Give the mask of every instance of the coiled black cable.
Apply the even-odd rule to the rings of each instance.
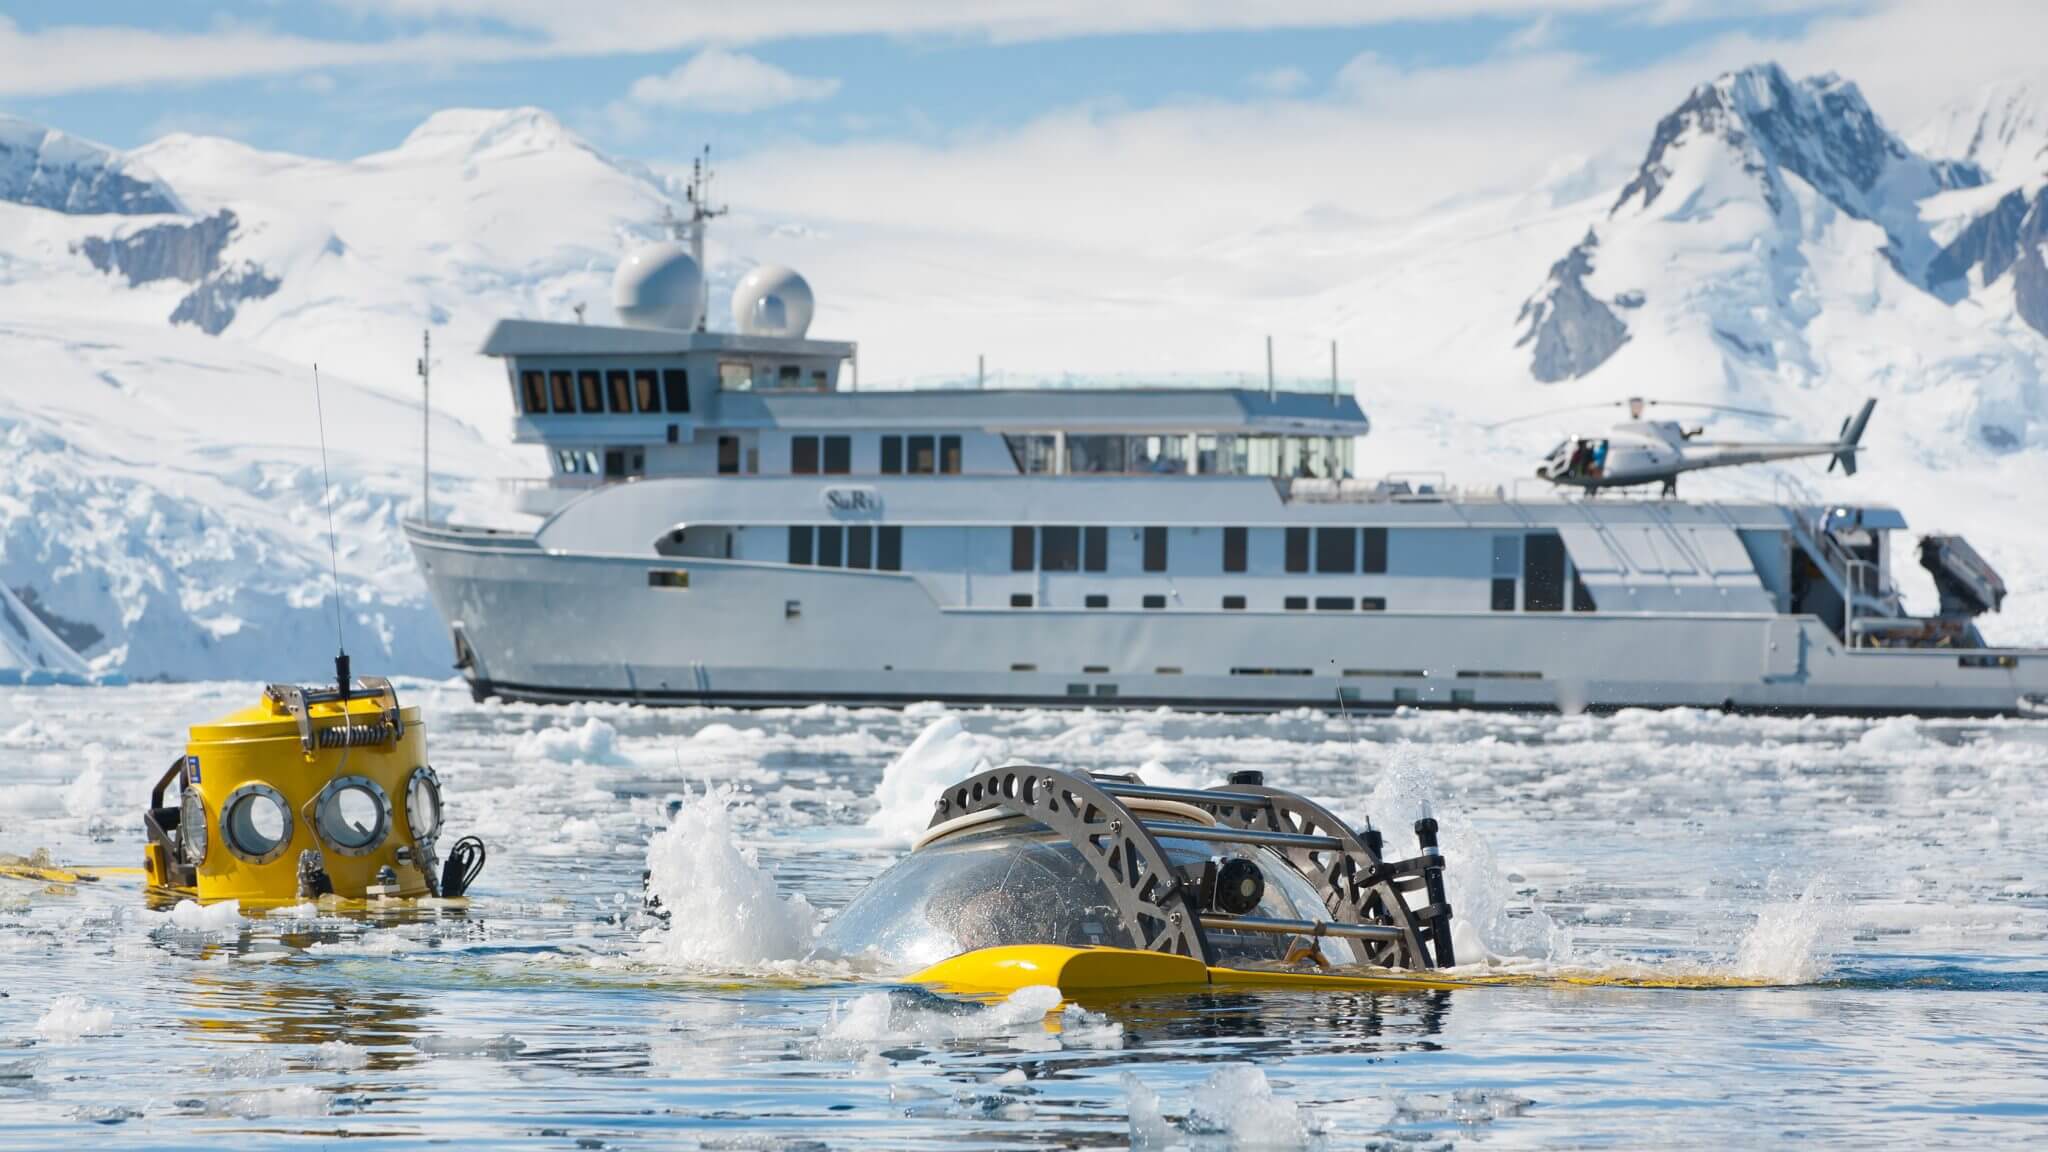
[[[451,849],[443,869],[440,896],[451,899],[462,897],[482,871],[487,856],[484,841],[473,835],[460,838]]]

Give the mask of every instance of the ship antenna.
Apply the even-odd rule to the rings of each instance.
[[[686,191],[686,197],[691,209],[687,224],[691,253],[701,275],[705,275],[705,226],[707,221],[727,213],[729,209],[722,205],[715,206],[710,203],[709,189],[713,174],[710,162],[710,146],[705,144],[700,155],[693,160],[691,181]],[[695,325],[697,331],[706,331],[706,305],[701,302]]]
[[[350,661],[344,647],[342,595],[338,572],[338,544],[334,523],[332,491],[324,429],[324,404],[322,400],[317,362],[312,371],[316,403],[316,420],[322,464],[323,498],[328,527],[332,587],[335,603],[337,638],[337,654],[335,660],[336,681],[342,700],[346,703],[350,694]]]

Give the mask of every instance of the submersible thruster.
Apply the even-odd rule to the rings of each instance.
[[[456,842],[443,863],[436,848],[444,825],[439,777],[428,763],[419,708],[402,706],[387,677],[351,678],[345,654],[336,660],[336,681],[330,686],[268,685],[255,705],[191,727],[187,747],[155,784],[146,816],[146,878],[153,893],[212,902],[234,900],[255,904],[287,904],[329,896],[347,900],[461,897],[483,867],[484,844],[472,835]]]

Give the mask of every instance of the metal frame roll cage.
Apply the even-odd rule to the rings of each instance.
[[[1416,970],[1455,965],[1436,821],[1426,816],[1414,825],[1422,853],[1408,861],[1384,861],[1380,833],[1368,827],[1362,836],[1325,808],[1292,792],[1266,786],[1260,773],[1236,773],[1224,787],[1204,790],[1147,786],[1134,777],[1072,772],[1015,762],[977,773],[950,787],[936,802],[931,827],[977,812],[1002,811],[1021,815],[1068,839],[1105,885],[1137,947],[1215,962],[1208,931],[1346,938],[1355,941],[1372,965]],[[1160,837],[1275,849],[1315,887],[1331,917],[1330,922],[1219,914],[1199,906],[1200,878],[1185,875],[1171,864]],[[1182,821],[1140,818],[1125,799],[1171,800],[1193,805],[1217,818],[1217,827]],[[1409,894],[1421,891],[1427,903],[1411,908]]]

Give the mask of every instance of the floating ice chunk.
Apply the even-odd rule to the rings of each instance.
[[[413,1046],[417,1051],[432,1055],[484,1055],[508,1057],[524,1050],[525,1043],[508,1033],[489,1037],[467,1036],[426,1036],[415,1039]]]
[[[654,962],[695,966],[734,967],[797,959],[807,952],[816,933],[817,913],[800,893],[783,899],[772,874],[761,867],[755,850],[739,845],[732,820],[730,789],[708,789],[704,794],[687,799],[678,809],[670,825],[651,838],[646,848],[647,891],[668,915],[668,926],[643,933],[643,958]]]
[[[63,995],[54,1000],[35,1026],[36,1033],[45,1041],[55,1043],[68,1043],[85,1036],[107,1034],[113,1030],[114,1015],[111,1009],[90,1002],[76,995]]]
[[[1041,1036],[1044,1017],[1059,1006],[1063,998],[1056,986],[1021,987],[1002,1002],[987,1005],[958,1002],[922,991],[871,992],[860,996],[843,1007],[834,1006],[834,1017],[823,1033],[828,1040],[860,1044],[922,1042],[994,1036],[1015,1032],[1027,1025],[1037,1026]]]
[[[335,1070],[356,1070],[365,1067],[368,1063],[370,1054],[368,1048],[336,1040],[321,1043],[313,1049],[310,1062],[316,1068]]]
[[[591,717],[578,727],[551,727],[525,733],[520,736],[514,748],[515,759],[526,761],[547,760],[566,763],[615,763],[621,760],[616,747],[617,732],[613,725],[602,719]]]
[[[982,767],[1000,762],[1008,756],[1008,745],[1000,739],[967,732],[956,717],[947,713],[931,721],[909,747],[886,767],[876,793],[878,808],[865,823],[894,842],[909,843],[930,824],[934,799],[941,790]]]
[[[1167,1115],[1158,1094],[1129,1072],[1121,1074],[1132,1147],[1140,1149],[1187,1147],[1192,1136],[1200,1148],[1215,1143],[1245,1149],[1304,1149],[1328,1130],[1311,1112],[1275,1096],[1264,1072],[1247,1064],[1218,1068],[1195,1094],[1185,1116],[1177,1120]]]
[[[1857,749],[1864,752],[1895,753],[1919,751],[1929,747],[1929,741],[1922,733],[1920,720],[1908,715],[1882,719],[1861,735],[1856,742]]]
[[[221,933],[238,930],[247,922],[240,912],[239,900],[228,900],[204,906],[191,898],[178,901],[168,915],[168,922],[175,929],[186,932]]]
[[[209,1111],[216,1114],[246,1119],[256,1119],[268,1117],[312,1117],[326,1115],[329,1109],[329,1096],[315,1088],[301,1085],[244,1092],[219,1099]]]

